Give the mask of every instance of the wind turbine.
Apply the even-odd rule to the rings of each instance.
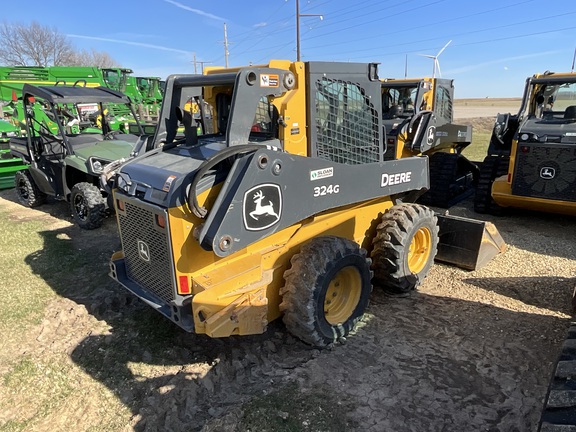
[[[420,55],[429,58],[433,59],[434,63],[433,68],[433,73],[432,77],[435,78],[436,70],[438,70],[439,75],[441,78],[441,74],[440,65],[438,61],[438,58],[440,55],[452,41],[453,40],[449,40],[446,44],[435,56],[431,55],[419,54]]]

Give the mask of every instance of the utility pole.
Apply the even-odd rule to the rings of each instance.
[[[320,18],[320,20],[323,20],[323,15],[317,14],[300,14],[299,1],[300,0],[296,0],[296,28],[297,50],[297,61],[301,61],[300,39],[300,17],[311,17],[315,16]]]
[[[226,23],[224,23],[224,39],[225,57],[225,67],[228,68],[228,60],[229,52],[228,47],[227,30]]]
[[[196,53],[194,51],[193,55],[194,73],[195,74],[197,74],[197,64],[200,64],[201,70],[201,74],[203,74],[204,68],[204,64],[207,64],[212,62],[201,61],[197,61],[196,57]]]
[[[407,72],[408,66],[407,53],[405,59],[404,77],[405,78],[407,78]]]

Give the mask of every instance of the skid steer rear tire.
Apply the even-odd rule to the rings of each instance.
[[[102,195],[98,187],[86,182],[82,182],[73,186],[70,197],[70,204],[73,217],[77,224],[82,228],[88,230],[99,228],[101,226],[106,215],[106,200]]]
[[[46,201],[47,195],[40,191],[33,179],[28,170],[24,170],[16,172],[15,177],[15,189],[19,202],[24,205],[32,208],[37,207],[44,203]]]
[[[344,238],[328,236],[315,238],[303,246],[300,252],[291,258],[291,268],[284,273],[285,285],[281,290],[282,300],[280,308],[284,315],[283,320],[287,328],[292,334],[308,344],[321,347],[331,344],[348,335],[354,328],[362,316],[369,302],[369,298],[372,288],[371,282],[372,274],[370,267],[371,262],[365,250],[360,248],[355,242]]]
[[[374,284],[380,286],[390,293],[395,294],[407,294],[418,286],[427,275],[433,263],[437,250],[439,230],[436,217],[431,209],[421,205],[404,203],[394,206],[382,216],[381,222],[377,228],[377,233],[373,241],[373,249],[371,254],[374,273]]]

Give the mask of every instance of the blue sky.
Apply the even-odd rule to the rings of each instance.
[[[301,57],[303,61],[380,62],[380,77],[404,77],[406,68],[408,77],[432,75],[434,61],[421,55],[435,55],[451,40],[438,59],[443,77],[455,79],[456,97],[520,97],[526,77],[545,70],[570,71],[576,44],[576,0],[485,0],[480,2],[467,0],[300,0]],[[18,2],[4,2],[2,8],[4,22],[28,24],[33,20],[56,29],[69,37],[72,44],[79,49],[106,51],[122,66],[132,68],[137,76],[166,76],[173,73],[195,73],[194,55],[196,59],[196,71],[201,71],[201,63],[212,66],[225,64],[224,27],[226,22],[230,66],[265,63],[269,58],[296,60],[296,0],[218,0],[202,1],[194,0],[100,1],[80,6],[77,0],[62,0],[55,2],[29,0],[24,7]]]

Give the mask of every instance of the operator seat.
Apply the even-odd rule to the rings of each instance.
[[[193,119],[191,113],[179,107],[176,107],[176,116],[178,120],[182,124],[184,128],[185,144],[188,146],[196,145],[198,142],[197,129],[193,125]]]
[[[564,119],[575,120],[576,120],[576,105],[572,105],[567,107],[564,113]]]

